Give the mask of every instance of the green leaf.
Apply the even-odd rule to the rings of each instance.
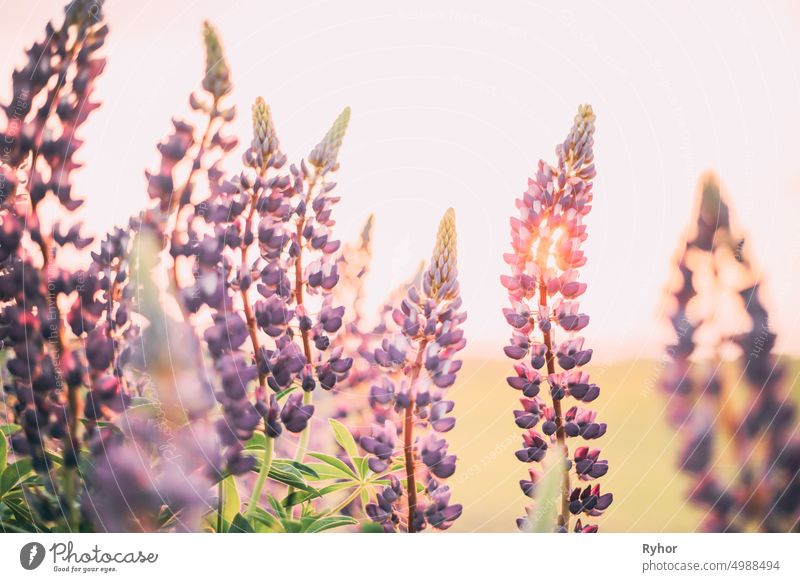
[[[371,471],[368,464],[368,459],[365,457],[358,457],[352,459],[358,473],[363,480],[368,476]]]
[[[0,434],[5,436],[9,436],[23,429],[21,426],[16,424],[4,424],[0,426]]]
[[[280,401],[281,400],[297,389],[297,385],[293,385],[281,391],[276,394],[276,401]]]
[[[353,480],[353,476],[325,463],[308,463],[307,466],[313,470],[317,475],[313,480],[345,479]]]
[[[8,453],[7,441],[5,435],[0,435],[0,475],[6,467],[7,463]]]
[[[313,478],[318,478],[319,476],[315,470],[308,465],[298,461],[292,460],[277,459],[273,461],[273,466],[283,467],[288,465],[296,469],[301,473]]]
[[[53,464],[59,467],[63,465],[63,460],[60,454],[56,452],[52,451],[46,451],[46,455],[48,459]]]
[[[240,511],[241,504],[234,477],[230,476],[223,480],[222,485],[223,498],[222,515],[223,519],[228,523],[232,523],[235,517]]]
[[[269,494],[268,499],[270,504],[280,518],[286,517],[286,510],[282,505],[280,501],[273,496]]]
[[[229,531],[231,533],[255,533],[253,528],[246,518],[239,513],[234,518],[231,524]]]
[[[329,517],[324,517],[315,521],[303,531],[306,533],[315,533],[340,527],[358,524],[357,520],[351,517],[345,516],[331,516]]]
[[[384,529],[380,524],[373,522],[367,522],[362,525],[360,529],[361,533],[385,533]]]
[[[11,464],[6,467],[0,476],[0,497],[23,482],[33,472],[32,461],[26,458]]]
[[[309,492],[297,491],[293,491],[282,501],[283,505],[287,508],[292,507],[299,504],[311,499],[320,497],[320,492],[318,491]]]
[[[266,446],[266,438],[264,433],[254,433],[252,437],[246,442],[244,446],[246,450],[254,450],[263,451]]]
[[[262,508],[258,507],[253,511],[253,519],[264,526],[271,531],[283,531],[283,529],[280,521]]]
[[[31,531],[35,531],[43,528],[37,523],[26,502],[24,499],[13,498],[7,497],[3,502],[11,511],[14,515],[19,525],[24,528],[30,528]]]
[[[281,519],[281,524],[283,528],[286,533],[300,533],[302,530],[302,526],[299,521],[286,518]]]
[[[305,491],[313,489],[308,486],[300,473],[296,469],[286,470],[273,465],[270,469],[268,476],[271,479],[290,486]]]
[[[354,488],[359,486],[359,483],[350,481],[351,482],[345,482],[335,483],[322,488],[319,490],[319,494],[321,497],[333,492]]]
[[[332,418],[328,420],[333,429],[336,442],[338,443],[351,459],[356,459],[359,455],[358,447],[351,433],[347,427],[335,419]]]
[[[529,525],[527,531],[538,533],[553,533],[556,523],[556,517],[561,501],[561,485],[563,462],[564,455],[561,448],[556,445],[556,449],[553,455],[549,455],[549,459],[556,459],[545,467],[544,474],[537,484],[534,498],[536,502],[528,512]]]
[[[338,469],[344,476],[358,479],[358,477],[349,466],[339,459],[323,453],[312,452],[308,455]]]

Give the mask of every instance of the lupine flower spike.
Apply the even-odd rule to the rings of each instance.
[[[48,22],[43,39],[26,51],[27,63],[12,74],[12,100],[3,108],[7,122],[0,129],[3,153],[0,163],[0,350],[9,350],[4,361],[10,376],[5,382],[7,414],[20,430],[10,437],[13,455],[29,456],[46,489],[42,494],[57,502],[56,514],[65,518],[67,531],[77,528],[78,470],[84,410],[82,386],[91,386],[94,394],[102,393],[105,411],[119,410],[125,400],[116,378],[104,373],[112,360],[111,332],[101,320],[110,282],[99,270],[88,271],[67,265],[64,257],[87,248],[95,239],[83,234],[81,225],[73,216],[82,203],[73,188],[73,173],[80,165],[75,156],[83,143],[78,132],[99,103],[93,100],[94,83],[105,67],[105,59],[99,55],[109,31],[103,20],[102,2],[72,2],[66,7],[63,24],[57,28]],[[70,310],[70,327],[64,321],[63,307],[77,300],[86,299],[85,306]],[[47,218],[41,209],[51,203],[58,209]],[[86,413],[94,420],[96,409],[90,406]],[[60,482],[54,478],[58,468],[63,472]]]
[[[370,390],[370,402],[375,410],[376,421],[370,436],[361,437],[361,447],[371,455],[369,465],[374,472],[382,472],[393,466],[400,466],[406,482],[393,481],[366,509],[368,515],[390,532],[399,528],[410,533],[421,531],[428,525],[437,529],[448,529],[461,514],[462,505],[450,504],[450,489],[443,481],[452,476],[456,468],[456,456],[448,453],[448,443],[438,435],[452,430],[456,420],[451,414],[455,402],[446,399],[446,391],[455,381],[462,362],[454,357],[467,344],[460,326],[466,318],[466,312],[462,311],[457,268],[455,213],[450,208],[441,220],[431,263],[422,276],[422,293],[414,286],[409,288],[399,307],[393,311],[393,319],[400,331],[386,336],[375,352],[375,361],[390,372],[403,372],[399,382],[389,373]],[[404,492],[406,498],[405,511],[399,505]]]
[[[556,148],[557,167],[540,160],[535,178],[528,180],[528,188],[516,203],[520,216],[511,219],[512,252],[504,256],[511,269],[511,275],[501,277],[512,305],[504,310],[505,319],[513,329],[510,344],[504,348],[506,355],[517,362],[514,366],[515,374],[507,379],[508,385],[522,393],[521,410],[514,411],[515,422],[523,431],[523,448],[515,453],[523,463],[541,463],[551,450],[562,451],[561,503],[553,530],[565,532],[570,528],[570,515],[598,516],[612,503],[612,494],[600,492],[599,485],[571,488],[571,478],[580,482],[596,480],[607,472],[608,462],[600,458],[600,449],[576,445],[570,458],[568,439],[592,440],[606,433],[606,424],[596,422],[596,413],[578,405],[596,400],[600,389],[589,380],[589,374],[582,368],[591,360],[592,350],[585,348],[583,338],[577,335],[589,322],[589,316],[579,312],[578,298],[588,287],[578,279],[579,270],[587,261],[580,248],[587,235],[583,220],[590,210],[593,196],[592,181],[595,175],[593,141],[595,116],[590,106],[580,106],[573,126],[565,141]],[[541,472],[531,467],[528,479],[519,482],[524,495],[535,498]],[[575,532],[597,531],[578,520]],[[528,517],[518,520],[519,527],[525,531],[531,526]],[[566,409],[567,399],[572,399],[577,403]],[[540,392],[544,384],[548,388],[546,396]],[[556,336],[559,329],[564,333],[563,339]]]
[[[800,502],[800,453],[795,406],[786,398],[785,369],[772,352],[777,337],[770,328],[768,313],[761,299],[760,284],[762,273],[750,263],[747,241],[736,233],[732,224],[730,206],[724,199],[717,177],[708,173],[701,181],[698,196],[697,220],[694,232],[682,248],[677,262],[676,281],[670,293],[674,301],[670,320],[677,339],[669,347],[661,385],[667,394],[668,420],[682,438],[678,465],[694,482],[688,498],[707,511],[699,527],[710,532],[764,531],[783,532],[796,530]],[[721,371],[730,351],[739,352],[737,377],[742,378],[745,387],[732,382]],[[731,329],[728,322],[750,320],[749,330]],[[738,392],[749,387],[746,406],[739,406]],[[719,469],[725,463],[738,467],[734,476]],[[722,311],[720,306],[734,305],[740,316]],[[726,447],[717,447],[717,441],[733,443]]]

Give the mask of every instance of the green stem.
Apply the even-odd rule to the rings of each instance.
[[[297,462],[302,462],[306,454],[310,437],[310,422],[301,433],[298,443],[298,447],[294,459]],[[305,392],[303,396],[303,405],[309,405],[312,403],[312,392]]]
[[[217,525],[216,529],[217,533],[222,533],[223,526],[224,520],[223,516],[224,496],[224,490],[223,479],[221,479],[218,484],[218,494],[217,517]]]
[[[77,533],[79,529],[79,525],[77,522],[75,508],[75,469],[64,467],[64,478],[63,489],[66,505],[66,518],[68,530],[72,533]]]
[[[327,512],[326,511],[326,515],[335,515],[355,500],[362,491],[361,487],[357,487],[353,493],[349,496],[341,503],[334,508]]]
[[[294,458],[294,462],[302,462],[307,452],[310,436],[310,422],[301,433],[299,438],[298,445]],[[312,400],[312,392],[305,392],[303,396],[303,404],[306,405],[311,404]],[[287,491],[287,499],[295,491],[294,487],[290,486]]]
[[[265,449],[263,455],[262,462],[258,477],[251,495],[246,514],[246,517],[252,517],[258,505],[263,487],[270,470],[272,462],[274,443],[272,438],[266,437]]]

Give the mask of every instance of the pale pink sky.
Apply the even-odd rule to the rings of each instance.
[[[79,175],[77,193],[90,199],[84,212],[93,230],[121,222],[142,205],[145,195],[144,167],[156,164],[155,145],[168,130],[170,116],[187,114],[186,96],[199,85],[204,61],[200,40],[201,21],[211,19],[221,32],[233,73],[240,136],[248,136],[249,105],[260,94],[271,104],[282,144],[293,159],[307,154],[345,104],[354,109],[338,179],[343,202],[336,210],[342,238],[354,237],[369,212],[376,213],[375,262],[369,288],[373,305],[429,255],[438,218],[449,205],[457,209],[462,284],[472,345],[486,355],[499,351],[508,332],[500,311],[506,300],[498,281],[508,243],[507,219],[538,158],[552,159],[554,145],[565,136],[578,103],[590,102],[597,112],[595,205],[589,219],[588,264],[582,276],[590,283],[583,305],[592,318],[587,336],[601,359],[615,360],[657,353],[663,336],[657,322],[672,255],[691,211],[695,181],[706,167],[721,173],[757,261],[763,267],[781,347],[800,352],[800,241],[795,220],[800,206],[797,137],[800,133],[799,10],[790,2],[521,2],[496,3],[467,1],[339,2],[109,1],[106,10],[112,30],[106,52],[110,64],[97,89],[104,104],[82,133],[88,142],[79,155],[88,165]],[[60,14],[61,0],[0,2],[2,95],[7,100],[11,68],[20,62],[22,46],[40,37],[46,19]]]

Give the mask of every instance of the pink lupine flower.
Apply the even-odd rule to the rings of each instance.
[[[599,459],[599,449],[576,448],[573,464],[569,462],[567,438],[595,439],[606,433],[606,423],[595,423],[596,413],[574,406],[564,413],[561,403],[566,397],[588,403],[599,396],[599,388],[590,382],[588,373],[581,368],[591,361],[592,350],[584,348],[584,338],[575,334],[589,325],[589,316],[581,312],[577,298],[586,291],[587,285],[579,281],[579,270],[587,261],[581,246],[588,236],[582,219],[590,211],[592,198],[594,114],[590,106],[581,106],[567,139],[555,149],[559,161],[555,167],[540,160],[535,177],[528,180],[528,188],[516,202],[519,215],[510,219],[512,252],[503,255],[512,272],[500,280],[508,292],[510,307],[502,311],[512,330],[510,343],[503,350],[515,362],[515,375],[507,378],[508,385],[523,393],[522,409],[513,411],[516,424],[527,431],[523,435],[523,448],[516,452],[517,459],[527,463],[541,463],[552,450],[562,451],[567,458],[555,461],[563,465],[561,502],[554,530],[568,532],[570,515],[598,516],[612,501],[611,495],[579,489],[570,490],[571,472],[580,480],[600,478],[608,469],[607,461]],[[530,479],[519,481],[524,495],[533,497],[540,472],[530,469]],[[579,519],[575,531],[594,532],[597,526],[584,526]],[[526,517],[517,521],[524,530],[530,523]],[[548,394],[541,394],[544,379],[550,389]],[[533,429],[540,424],[541,433]]]

